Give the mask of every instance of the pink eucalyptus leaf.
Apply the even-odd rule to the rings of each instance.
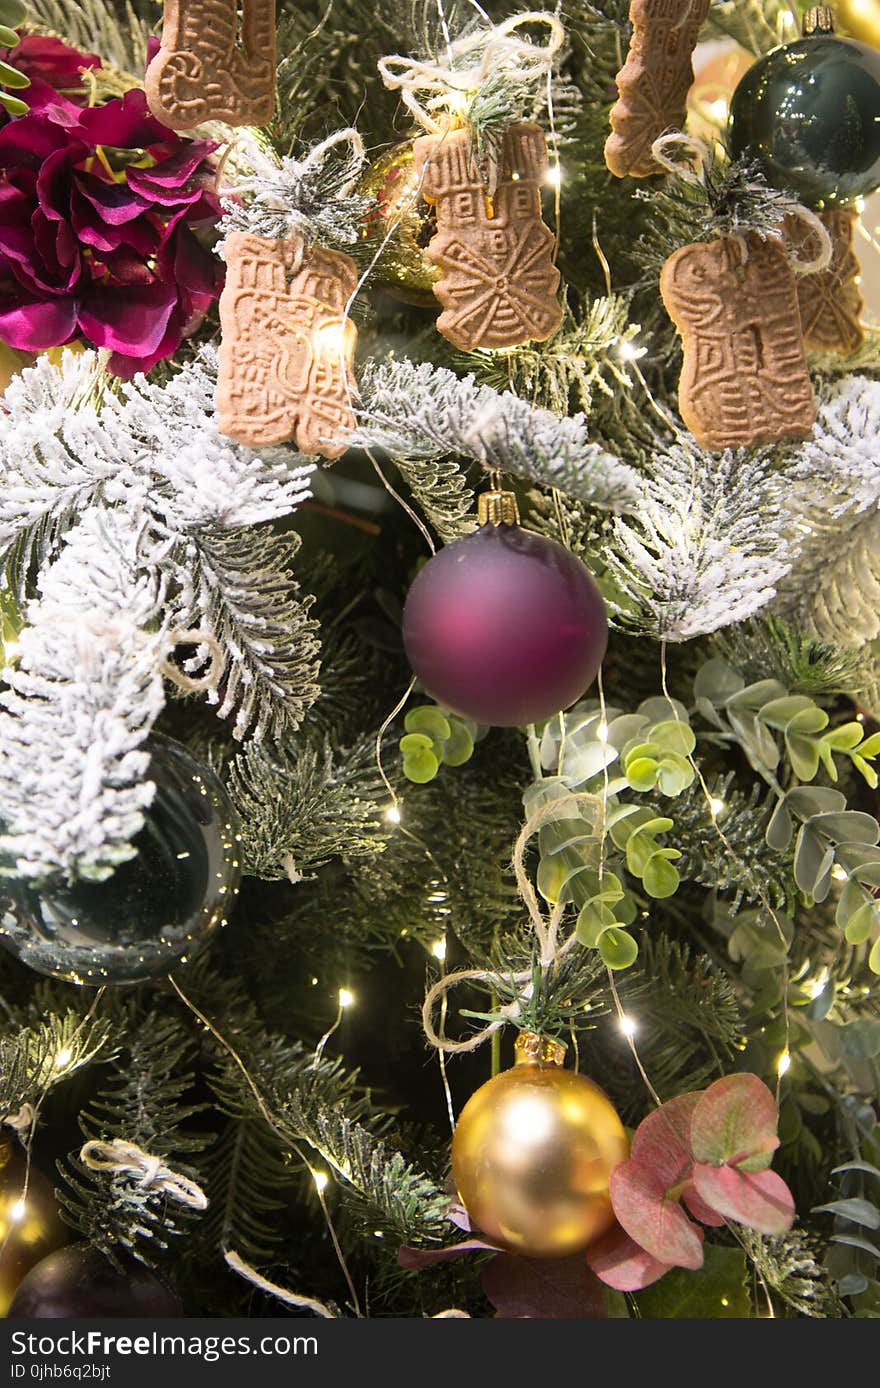
[[[765,1234],[778,1235],[787,1231],[792,1225],[795,1210],[793,1197],[786,1184],[778,1174],[769,1170],[753,1173],[727,1166],[715,1166],[699,1164],[694,1167],[693,1180],[700,1198],[720,1214]]]
[[[489,1244],[478,1238],[474,1238],[444,1248],[424,1249],[402,1246],[398,1250],[397,1259],[399,1266],[407,1270],[418,1270],[451,1261],[470,1252],[499,1251],[496,1245]]]
[[[651,1173],[660,1187],[665,1191],[685,1179],[691,1163],[690,1128],[693,1113],[700,1095],[696,1091],[676,1097],[648,1115],[639,1126],[633,1138],[630,1159],[635,1165]]]
[[[481,1279],[484,1292],[497,1311],[497,1318],[605,1318],[604,1301],[600,1282],[580,1254],[565,1257],[533,1259],[506,1252],[492,1259],[483,1270]]]
[[[633,1291],[640,1290],[654,1283],[669,1270],[671,1265],[658,1261],[637,1244],[619,1225],[614,1225],[606,1234],[588,1246],[585,1256],[590,1266],[603,1283],[618,1291]]]
[[[676,1199],[667,1198],[667,1185],[653,1173],[631,1159],[614,1168],[610,1180],[610,1192],[615,1215],[626,1232],[655,1259],[667,1264],[697,1269],[702,1263],[702,1230],[691,1222]]]
[[[691,1181],[684,1186],[682,1197],[683,1202],[693,1217],[702,1223],[714,1227],[722,1226],[725,1222],[724,1216],[703,1201]]]
[[[762,1170],[769,1166],[773,1151],[780,1145],[777,1134],[778,1112],[774,1096],[765,1084],[754,1074],[736,1073],[714,1082],[700,1096],[694,1110],[691,1128],[691,1142],[694,1161],[718,1166],[724,1163],[730,1163],[745,1170]]]

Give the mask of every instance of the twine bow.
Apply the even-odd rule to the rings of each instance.
[[[587,792],[572,792],[539,808],[525,823],[514,846],[513,863],[518,889],[527,909],[536,940],[540,967],[544,973],[565,957],[578,940],[574,931],[560,942],[559,929],[565,908],[564,901],[557,901],[546,921],[539,905],[536,894],[525,868],[525,850],[530,839],[544,824],[560,818],[570,817],[572,808],[579,810],[588,805],[594,810],[597,824],[601,832],[605,807],[599,797]],[[531,970],[509,974],[509,981],[518,987],[518,997],[510,1003],[498,1008],[492,1021],[465,1041],[453,1041],[438,1033],[434,1025],[434,1011],[453,988],[464,982],[481,982],[491,986],[498,977],[484,970],[468,969],[443,975],[428,991],[422,1010],[423,1029],[429,1043],[442,1052],[457,1053],[473,1051],[483,1044],[509,1020],[516,1020],[533,993],[533,975]]]
[[[196,1210],[205,1210],[208,1205],[208,1198],[200,1186],[193,1180],[169,1168],[160,1157],[148,1153],[135,1144],[123,1139],[114,1139],[109,1141],[91,1140],[85,1143],[80,1152],[80,1158],[90,1170],[135,1176],[141,1188],[155,1189],[181,1204]]]
[[[702,139],[677,131],[659,136],[652,144],[652,157],[661,167],[691,186],[705,187],[707,182],[706,170],[712,159],[710,148]],[[809,233],[798,249],[799,253],[788,257],[793,273],[799,277],[825,270],[831,263],[833,252],[832,241],[827,229],[817,214],[793,199],[786,208],[786,216],[803,224]],[[803,247],[814,237],[818,248],[812,257],[803,255]],[[739,243],[744,263],[748,256],[748,248],[744,235],[732,237]]]
[[[386,88],[400,91],[403,102],[419,126],[428,133],[439,134],[450,128],[450,116],[461,119],[470,100],[489,77],[500,73],[512,84],[525,88],[535,86],[551,72],[554,61],[565,40],[565,31],[557,16],[545,12],[529,11],[509,18],[497,25],[477,28],[446,44],[446,63],[436,59],[424,60],[397,54],[383,57],[377,65]],[[541,25],[550,30],[547,42],[541,45],[516,32],[526,25]]]
[[[193,693],[216,689],[225,668],[225,657],[220,643],[212,633],[200,629],[174,630],[169,633],[172,646],[191,645],[207,649],[209,659],[208,668],[204,675],[197,677],[190,676],[175,663],[170,656],[164,660],[161,666],[161,673],[185,693]]]

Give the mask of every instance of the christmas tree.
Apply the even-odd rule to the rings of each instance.
[[[0,0],[0,232],[2,671],[0,690],[0,1293],[10,1315],[169,1314],[221,1317],[873,1317],[880,1314],[880,801],[880,468],[880,339],[861,300],[858,253],[873,242],[867,199],[880,183],[880,12],[863,5],[797,12],[772,0],[562,0],[547,10],[450,0],[96,0]]]

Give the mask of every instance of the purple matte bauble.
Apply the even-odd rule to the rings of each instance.
[[[103,1254],[86,1244],[75,1244],[51,1254],[35,1266],[22,1281],[7,1312],[7,1318],[48,1318],[141,1317],[164,1318],[182,1316],[182,1307],[176,1295],[148,1269],[137,1261],[124,1255],[119,1258],[123,1270],[119,1271]]]
[[[581,561],[560,544],[518,526],[485,524],[474,533],[440,550],[417,575],[407,598],[403,618],[403,638],[411,666],[429,694],[451,710],[481,724],[516,726],[545,720],[576,701],[593,682],[605,653],[608,635],[606,610],[597,584]]]

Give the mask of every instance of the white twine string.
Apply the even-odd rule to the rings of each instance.
[[[195,1181],[169,1168],[161,1158],[148,1153],[135,1144],[123,1139],[114,1139],[110,1141],[92,1140],[85,1143],[80,1152],[80,1158],[88,1168],[94,1171],[136,1176],[140,1187],[157,1190],[189,1208],[203,1211],[208,1205],[208,1197]]]
[[[400,91],[402,99],[418,125],[428,133],[441,134],[449,128],[451,115],[461,116],[463,102],[476,93],[488,77],[501,71],[509,80],[525,87],[538,83],[545,78],[565,40],[565,31],[557,16],[545,12],[529,11],[509,18],[488,28],[481,27],[447,43],[447,61],[426,60],[395,54],[381,58],[377,66],[386,88]],[[550,29],[549,38],[543,46],[515,32],[525,25],[542,25]]]
[[[559,944],[559,930],[566,903],[558,900],[546,921],[539,906],[536,894],[525,868],[525,850],[530,839],[544,824],[565,816],[572,809],[590,805],[596,812],[597,823],[601,829],[604,817],[604,805],[600,798],[588,792],[572,792],[540,808],[525,823],[518,837],[513,854],[513,865],[519,890],[527,909],[537,944],[540,967],[544,973],[566,956],[578,939],[574,930]],[[434,1025],[434,1011],[450,991],[460,983],[477,982],[491,986],[497,984],[498,974],[478,969],[468,969],[443,975],[427,993],[422,1012],[423,1029],[428,1042],[440,1051],[458,1054],[475,1050],[483,1044],[508,1021],[517,1019],[533,993],[533,975],[531,970],[513,973],[507,977],[520,991],[515,1001],[498,1008],[494,1019],[465,1041],[454,1041],[437,1031]]]
[[[173,646],[192,645],[208,648],[209,665],[205,675],[198,677],[191,677],[178,667],[170,657],[162,662],[161,673],[185,693],[192,693],[215,689],[219,683],[226,665],[224,652],[218,640],[212,633],[199,629],[182,630],[176,629],[168,634]]]
[[[0,1120],[0,1126],[10,1127],[22,1139],[28,1135],[35,1125],[37,1116],[35,1108],[32,1104],[25,1102],[17,1113],[4,1115]]]
[[[313,1311],[316,1316],[332,1319],[337,1318],[334,1312],[324,1303],[318,1300],[293,1293],[264,1277],[238,1254],[233,1250],[224,1251],[224,1260],[232,1270],[256,1287],[289,1306]]]
[[[266,1278],[234,1251],[228,1249],[224,1254],[224,1260],[232,1270],[256,1287],[288,1306],[312,1311],[316,1316],[331,1319],[338,1318],[334,1312],[324,1303],[316,1299],[294,1293]],[[435,1314],[432,1318],[471,1318],[469,1313],[458,1308],[450,1308]]]
[[[711,153],[707,144],[699,138],[676,131],[659,136],[652,144],[652,157],[662,168],[691,186],[706,186],[706,168],[711,159]],[[832,242],[828,231],[817,214],[801,204],[793,202],[787,210],[787,216],[804,224],[810,234],[800,246],[796,256],[788,255],[792,270],[797,277],[823,271],[830,265],[833,253]],[[729,238],[739,243],[744,263],[749,256],[745,236],[739,235]],[[812,257],[803,255],[804,245],[808,243],[813,236],[818,249]]]

